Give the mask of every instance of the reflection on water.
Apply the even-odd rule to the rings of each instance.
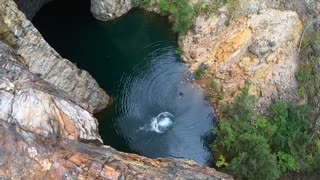
[[[56,0],[42,9],[34,19],[34,23],[48,42],[64,57],[72,60],[81,68],[88,70],[104,89],[112,96],[113,104],[104,111],[96,115],[100,123],[100,133],[105,143],[121,151],[134,152],[150,157],[166,157],[189,158],[203,164],[210,165],[212,155],[207,146],[212,139],[211,130],[213,126],[214,110],[203,99],[203,93],[191,83],[183,83],[185,78],[189,75],[187,68],[183,63],[179,62],[179,58],[176,54],[177,45],[176,35],[171,32],[167,19],[151,13],[147,13],[140,10],[134,10],[118,20],[109,22],[101,22],[93,19],[89,12],[90,1],[80,1],[70,0],[66,1]],[[70,9],[78,9],[71,12]]]

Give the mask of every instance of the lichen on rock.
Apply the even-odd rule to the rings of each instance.
[[[201,84],[206,84],[208,80],[215,80],[220,84],[224,95],[224,102],[231,102],[234,97],[240,93],[246,82],[251,82],[250,92],[258,97],[259,101],[257,108],[262,111],[270,105],[274,100],[281,99],[290,101],[294,101],[298,99],[297,88],[297,83],[295,79],[295,75],[298,64],[297,60],[298,56],[297,52],[297,48],[303,27],[297,13],[290,11],[283,11],[272,9],[268,9],[247,16],[236,16],[229,25],[229,21],[227,12],[218,13],[214,14],[209,17],[201,16],[197,18],[194,29],[189,31],[187,35],[180,37],[180,46],[184,51],[183,60],[190,64],[190,70],[195,71],[200,65],[204,63],[209,65],[205,77],[198,82]]]

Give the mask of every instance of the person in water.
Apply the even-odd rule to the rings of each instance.
[[[180,91],[178,94],[178,97],[180,97],[184,96],[183,92]]]

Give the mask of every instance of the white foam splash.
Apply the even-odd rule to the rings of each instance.
[[[141,127],[136,131],[143,131],[141,130],[148,131],[153,131],[159,133],[164,133],[172,129],[173,125],[174,125],[173,116],[171,113],[167,112],[163,112],[161,113],[155,117],[151,119],[151,123]]]

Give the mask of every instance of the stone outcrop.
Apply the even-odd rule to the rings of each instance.
[[[53,86],[28,70],[28,65],[26,60],[0,41],[0,119],[4,120],[10,123],[15,124],[27,131],[44,136],[57,136],[77,140],[81,139],[102,141],[98,133],[98,122],[87,110],[80,106],[68,96],[65,92],[58,90]]]
[[[95,18],[99,20],[106,21],[114,19],[126,13],[132,8],[135,6],[134,1],[132,0],[91,0],[91,12]]]
[[[124,179],[187,179],[194,180],[198,179],[205,180],[205,179],[216,180],[222,179],[227,180],[232,179],[232,177],[214,170],[214,169],[201,166],[192,161],[172,159],[149,159],[138,155],[119,152],[108,146],[101,146],[99,147],[66,139],[46,138],[39,136],[23,130],[16,126],[12,126],[0,120],[0,178],[3,179],[88,179],[107,179],[111,180]]]
[[[320,15],[320,1],[316,0],[239,0],[239,12],[243,14],[250,15],[248,14],[258,13],[258,12],[266,9],[273,8],[281,10],[291,10],[297,12],[301,18],[305,20],[309,18],[313,18]]]
[[[8,46],[0,42],[0,179],[75,179],[117,179],[232,179],[231,176],[218,172],[211,168],[200,166],[193,161],[173,159],[149,159],[138,155],[119,152],[108,146],[97,146],[95,140],[102,141],[97,133],[97,122],[90,113],[78,105],[64,92],[57,89],[49,83],[43,80],[37,75],[29,71],[27,61]],[[78,141],[87,142],[92,142],[93,144],[85,144]]]
[[[302,24],[296,12],[288,11],[283,11],[270,9],[261,11],[259,14],[254,14],[247,16],[239,16],[230,21],[228,14],[223,9],[219,12],[209,17],[201,16],[197,18],[194,29],[189,31],[186,36],[181,37],[180,45],[184,52],[183,58],[190,66],[191,71],[195,71],[201,64],[207,67],[205,75],[198,83],[210,92],[208,83],[213,80],[220,84],[220,88],[224,95],[224,102],[230,102],[241,91],[247,81],[251,82],[250,90],[251,94],[256,95],[259,99],[259,103],[258,108],[262,111],[274,100],[279,99],[283,99],[291,101],[297,100],[298,96],[297,91],[297,83],[295,79],[295,75],[298,64],[297,48],[303,28]]]
[[[0,37],[7,43],[16,49],[19,54],[25,58],[29,65],[32,72],[40,75],[45,80],[51,83],[55,86],[65,91],[77,101],[85,104],[92,111],[99,111],[106,107],[109,101],[109,97],[105,92],[92,77],[89,73],[76,67],[77,66],[66,59],[64,59],[43,39],[41,35],[28,19],[26,19],[23,13],[19,11],[15,3],[11,0],[0,0]]]

